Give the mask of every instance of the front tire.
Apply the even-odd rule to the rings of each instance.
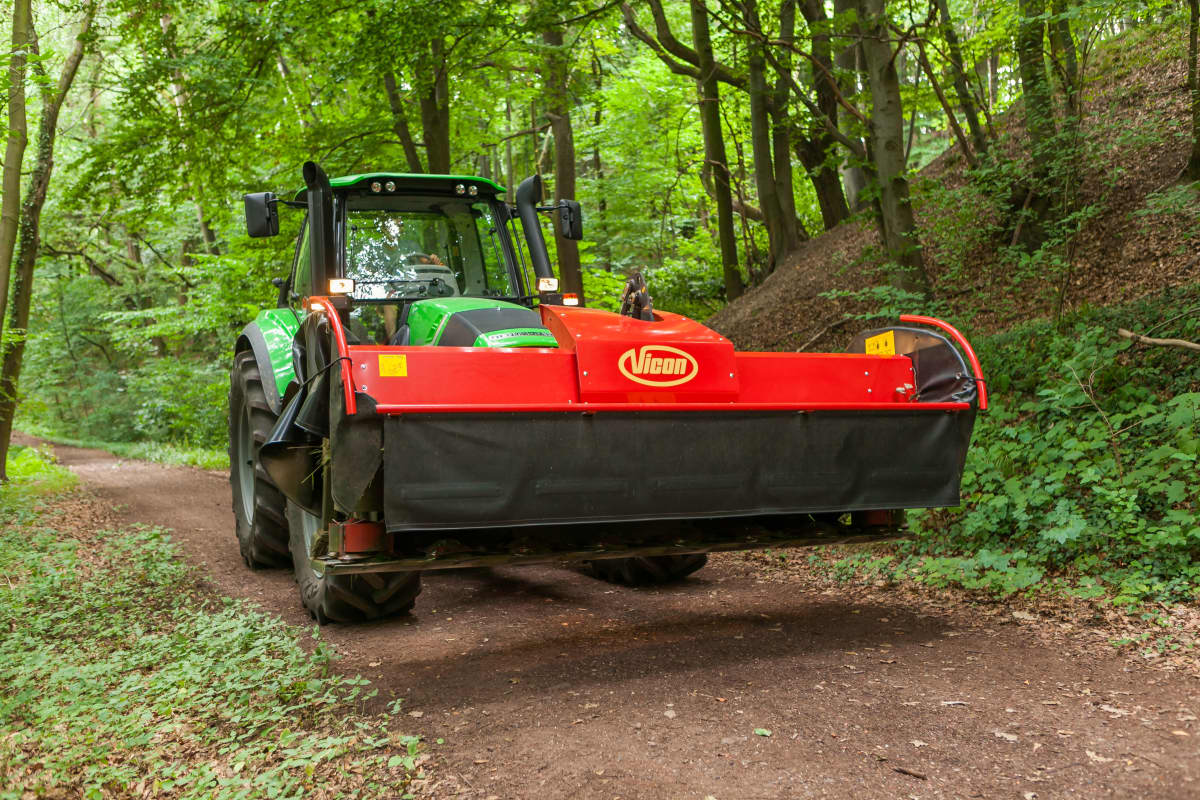
[[[237,537],[243,561],[251,568],[286,566],[290,560],[284,497],[273,484],[258,460],[258,451],[266,441],[275,423],[276,417],[267,400],[263,385],[263,379],[252,351],[242,351],[236,355],[231,373],[231,386],[229,396],[229,440],[230,476]]]
[[[337,622],[358,622],[404,615],[411,611],[421,590],[421,576],[419,572],[388,573],[369,573],[337,576],[328,574],[312,565],[310,555],[313,541],[320,535],[320,519],[289,501],[287,508],[293,568],[304,606],[318,623]]]
[[[707,562],[707,553],[694,553],[691,554],[618,558],[596,560],[590,562],[591,573],[596,577],[609,582],[635,586],[655,585],[680,580],[702,568]]]

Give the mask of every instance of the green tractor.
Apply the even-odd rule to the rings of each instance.
[[[276,279],[277,307],[262,311],[237,338],[231,376],[229,443],[233,505],[241,554],[249,568],[293,566],[305,606],[319,622],[373,620],[411,610],[425,570],[584,560],[601,579],[639,585],[682,578],[703,566],[711,551],[875,540],[897,536],[903,508],[954,505],[976,411],[986,407],[986,388],[970,345],[952,326],[928,317],[901,318],[925,327],[897,326],[864,333],[846,354],[741,353],[717,333],[683,316],[655,310],[639,275],[627,284],[620,314],[580,307],[577,297],[559,292],[538,218],[550,213],[560,238],[582,237],[581,207],[572,200],[541,207],[541,178],[523,180],[509,206],[499,185],[477,177],[379,173],[333,178],[310,161],[303,169],[306,188],[289,200],[265,192],[245,196],[248,234],[277,235],[279,205],[305,212],[288,276]]]

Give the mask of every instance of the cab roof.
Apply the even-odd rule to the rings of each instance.
[[[473,176],[372,172],[331,178],[330,183],[333,188],[356,188],[360,186],[367,186],[373,181],[395,181],[401,189],[432,188],[446,190],[450,188],[437,185],[452,182],[461,183],[466,186],[475,185],[478,191],[485,191],[491,193],[504,193],[506,188],[489,179]]]

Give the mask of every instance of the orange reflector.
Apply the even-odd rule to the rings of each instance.
[[[563,305],[570,306],[578,306],[580,303],[578,295],[574,293],[564,293],[562,297]]]

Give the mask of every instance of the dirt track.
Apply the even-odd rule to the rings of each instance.
[[[1047,646],[1019,626],[981,622],[969,610],[935,616],[918,604],[863,600],[847,590],[800,579],[764,580],[743,557],[728,554],[679,586],[642,591],[607,585],[567,568],[532,567],[461,571],[429,575],[414,617],[382,624],[324,629],[343,657],[342,669],[371,677],[383,697],[403,696],[411,726],[434,742],[430,796],[483,798],[733,798],[1122,797],[1188,798],[1200,796],[1200,685],[1189,679],[1139,667],[1116,655],[1072,646]],[[238,557],[226,478],[210,472],[125,461],[99,451],[57,447],[58,456],[124,519],[170,527],[190,560],[203,566],[220,593],[251,599],[296,625],[310,625],[287,572],[248,572]]]

